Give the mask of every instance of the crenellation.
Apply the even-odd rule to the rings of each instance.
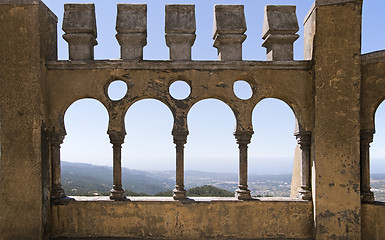
[[[242,45],[245,40],[247,27],[243,5],[215,5],[213,32],[214,47],[218,49],[218,61],[191,61],[191,50],[196,37],[195,4],[165,5],[165,39],[170,51],[170,61],[143,61],[143,48],[147,43],[147,4],[117,4],[116,36],[121,48],[121,60],[94,60],[94,47],[97,43],[96,13],[94,4],[64,4],[63,37],[69,44],[69,61],[56,61],[56,19],[40,0],[0,0],[0,19],[6,19],[0,25],[0,38],[1,181],[0,196],[0,239],[76,239],[80,238],[185,239],[313,239],[382,240],[384,235],[384,203],[376,202],[370,186],[370,145],[376,130],[374,119],[376,110],[385,97],[385,50],[361,55],[361,0],[316,0],[305,21],[305,60],[293,61],[293,47],[299,29],[295,6],[266,6],[262,31],[263,45],[267,50],[267,61],[242,61]],[[136,101],[149,98],[158,100],[167,105],[173,116],[174,126],[171,132],[175,146],[175,187],[172,198],[154,198],[126,197],[122,179],[122,147],[126,133],[124,128],[125,114]],[[188,127],[187,116],[196,103],[207,98],[219,99],[233,111],[236,122],[235,141],[239,149],[238,161],[239,175],[234,198],[190,198],[186,192],[184,179],[185,149],[188,145]],[[111,160],[113,164],[110,197],[67,197],[62,187],[60,148],[65,137],[64,115],[69,106],[76,101],[85,98],[93,98],[105,106],[109,117],[108,135],[112,146]],[[248,146],[253,138],[261,137],[253,133],[252,110],[265,98],[275,98],[284,101],[293,110],[297,122],[294,136],[298,142],[295,154],[291,198],[262,198],[251,196],[248,186]],[[113,79],[127,83],[126,95],[120,99],[113,100],[108,97],[108,87]],[[174,99],[170,93],[170,85],[177,80],[185,81],[191,89],[186,99]],[[246,80],[254,92],[250,99],[238,99],[232,86],[241,79]],[[15,29],[22,29],[24,34],[19,34]]]
[[[117,11],[116,30],[117,32],[116,37],[121,47],[121,59],[128,60],[143,60],[143,48],[147,43],[147,4],[117,4]]]
[[[68,42],[69,48],[69,60],[94,60],[94,48],[97,44],[96,38],[97,38],[96,18],[95,13],[95,4],[65,4],[63,9],[65,9],[62,28],[65,33],[62,37]]]
[[[296,13],[296,6],[287,6],[267,5],[265,8],[264,22],[263,25],[262,38],[264,41],[262,46],[266,48],[267,52],[267,61],[288,61],[293,60],[293,44],[300,36],[296,34],[299,29]]]
[[[238,61],[242,60],[242,43],[245,41],[246,37],[245,33],[247,29],[246,24],[243,5],[215,5],[213,34],[214,44],[213,46],[218,49],[218,59],[224,61]]]

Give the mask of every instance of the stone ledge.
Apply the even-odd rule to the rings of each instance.
[[[127,196],[127,201],[122,202],[159,202],[157,203],[166,202],[175,202],[198,203],[203,202],[201,203],[216,202],[245,202],[234,197],[191,197],[186,200],[182,201],[177,201],[170,197],[150,197],[146,196],[140,197],[133,197]],[[253,198],[246,201],[247,202],[310,202],[296,198],[282,197],[261,197],[259,198]],[[77,202],[114,202],[116,201],[110,200],[109,196],[95,196],[90,197],[84,196],[69,196]]]
[[[51,61],[47,62],[46,66],[48,70],[68,70],[103,69],[111,69],[109,68],[118,69],[141,70],[171,70],[175,69],[188,70],[238,70],[261,69],[297,70],[310,70],[312,67],[312,61],[237,61],[171,61],[163,60],[157,61],[147,60],[143,61],[131,60],[107,60],[85,61],[77,61],[62,60],[58,61]]]
[[[364,54],[361,55],[361,60],[362,64],[366,64],[378,62],[385,62],[385,50],[379,50],[381,51],[377,51]]]

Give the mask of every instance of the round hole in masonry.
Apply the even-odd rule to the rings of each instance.
[[[128,87],[127,89],[127,85],[124,81],[118,80],[114,80],[116,81],[111,82],[109,86],[108,87],[108,96],[111,100],[116,101],[121,100],[127,93]]]
[[[236,96],[237,97],[242,100],[247,100],[251,98],[253,94],[253,93],[252,89],[249,83],[243,80],[239,80],[234,83],[233,88],[234,93]]]
[[[171,84],[170,89],[169,87],[169,92],[172,97],[177,100],[183,100],[187,98],[190,95],[191,91],[191,87],[184,81],[178,80]]]

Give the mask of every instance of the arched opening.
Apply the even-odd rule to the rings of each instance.
[[[107,134],[108,124],[108,114],[106,108],[99,101],[92,99],[82,99],[73,103],[67,110],[64,117],[64,121],[67,134],[61,147],[61,168],[62,186],[67,195],[108,195],[112,185],[112,148]]]
[[[297,143],[294,135],[295,121],[295,117],[291,108],[283,101],[275,99],[264,99],[253,109],[252,119],[254,134],[249,149],[249,179],[248,181],[252,196],[272,196],[289,197],[290,193],[294,153]]]
[[[374,194],[375,201],[385,201],[385,147],[384,149],[385,143],[385,104],[383,101],[377,109],[375,115],[375,133],[373,137],[373,141],[370,148],[370,182],[371,190]]]
[[[125,126],[127,134],[123,146],[122,167],[122,175],[123,186],[126,190],[126,196],[141,195],[155,195],[162,192],[170,191],[170,196],[172,195],[171,191],[174,187],[175,183],[175,147],[171,133],[173,125],[173,117],[171,111],[166,105],[159,101],[154,99],[146,99],[134,103],[128,110],[125,117]]]
[[[200,195],[196,192],[208,191],[206,196],[234,196],[234,192],[238,185],[238,147],[233,133],[235,128],[236,122],[234,114],[228,105],[221,101],[214,99],[207,99],[198,102],[193,106],[188,114],[188,120],[189,134],[185,150],[185,184],[188,196]],[[193,193],[189,192],[189,189],[206,186],[207,185],[226,190],[226,192],[208,187],[202,188]]]

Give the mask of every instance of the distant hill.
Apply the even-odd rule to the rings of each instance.
[[[111,189],[113,176],[112,175],[112,167],[91,165],[92,164],[78,163],[62,162],[62,185],[68,196],[69,195],[91,195],[96,192],[101,194],[105,193],[108,194]],[[154,194],[163,191],[172,190],[175,184],[175,180],[171,178],[165,177],[160,178],[160,174],[158,173],[151,174],[151,172],[140,171],[123,168],[122,171],[122,183],[125,189],[137,193]]]
[[[83,163],[78,163],[62,162],[62,186],[67,195],[108,195],[112,187],[112,167],[106,166],[100,166]],[[122,168],[122,183],[128,196],[143,195],[153,195],[167,192],[171,196],[175,183],[175,171],[141,171]],[[238,186],[238,175],[234,173],[221,173],[197,171],[191,171],[187,170],[185,173],[185,186],[186,190],[209,185],[218,189],[227,190],[233,196]],[[291,174],[271,175],[255,175],[249,174],[249,187],[253,195],[286,196],[290,195]]]

